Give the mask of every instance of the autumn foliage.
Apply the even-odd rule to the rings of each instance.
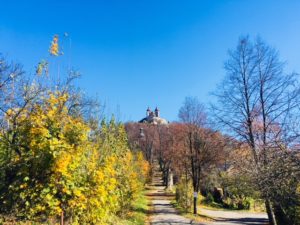
[[[40,223],[56,224],[63,218],[67,224],[114,224],[115,219],[124,215],[131,208],[132,204],[143,189],[148,172],[148,164],[140,153],[133,153],[129,148],[127,142],[127,136],[123,125],[111,119],[108,123],[106,120],[92,123],[79,110],[70,110],[79,104],[79,100],[74,104],[74,93],[67,88],[60,88],[56,87],[55,90],[31,88],[33,96],[30,100],[14,95],[15,100],[23,103],[22,108],[10,107],[2,114],[1,121],[0,146],[0,196],[1,214],[14,218],[14,223],[21,221],[34,221]],[[6,94],[3,88],[1,94]],[[8,104],[1,107],[12,105]]]

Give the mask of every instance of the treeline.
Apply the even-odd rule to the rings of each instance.
[[[8,62],[1,56],[0,61],[0,206],[1,223],[14,224],[29,222],[51,224],[114,224],[130,210],[133,203],[143,190],[145,181],[148,175],[149,167],[142,154],[133,152],[129,149],[126,132],[122,124],[117,122],[112,118],[109,122],[104,119],[100,120],[97,114],[95,102],[88,99],[72,84],[77,75],[72,72],[65,82],[55,82],[41,71],[31,78],[25,74],[20,65]]]
[[[177,199],[179,204],[189,212],[194,205],[193,213],[197,213],[197,203],[200,192],[202,202],[211,203],[218,206],[236,209],[248,209],[257,203],[264,204],[271,225],[282,224],[296,225],[300,223],[300,160],[299,143],[300,89],[298,73],[285,73],[285,63],[279,59],[279,52],[268,45],[259,38],[252,40],[248,37],[241,37],[236,48],[230,51],[224,65],[226,75],[213,94],[216,101],[209,106],[204,106],[197,98],[187,97],[179,111],[179,122],[166,125],[159,125],[128,123],[126,127],[132,148],[137,147],[143,149],[145,155],[150,163],[157,159],[163,172],[166,187],[170,178],[170,172],[174,175],[177,191]],[[143,128],[144,135],[140,136],[138,132],[139,128]]]
[[[193,212],[197,214],[197,200],[199,194],[206,196],[214,190],[214,187],[220,187],[220,174],[226,170],[226,163],[229,164],[227,154],[229,154],[229,148],[233,150],[234,144],[230,146],[230,140],[219,132],[213,130],[209,128],[202,127],[187,123],[174,122],[167,125],[141,124],[135,123],[127,123],[126,128],[132,148],[143,149],[145,156],[152,164],[157,161],[162,172],[164,184],[167,189],[172,189],[172,183],[175,183],[177,195],[177,200],[181,207],[188,211],[194,206]],[[191,97],[185,101],[196,103]],[[141,127],[144,134],[142,138],[139,133]],[[193,201],[194,192],[198,194],[195,197],[195,205]]]

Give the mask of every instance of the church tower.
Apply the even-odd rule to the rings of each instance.
[[[156,106],[155,111],[155,115],[156,117],[160,117],[159,113],[160,115],[160,111]]]
[[[151,109],[148,107],[146,111],[146,117],[149,117],[151,112]]]
[[[149,106],[146,111],[146,117],[140,120],[139,123],[145,123],[157,125],[167,125],[169,122],[165,119],[160,117],[160,111],[157,106],[153,112],[150,108]]]

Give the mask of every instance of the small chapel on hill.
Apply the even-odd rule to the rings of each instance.
[[[148,107],[146,111],[146,117],[139,121],[139,123],[148,123],[158,125],[165,125],[169,123],[166,119],[160,117],[160,110],[156,107],[153,113],[149,107]]]

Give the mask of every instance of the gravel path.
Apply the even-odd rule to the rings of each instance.
[[[147,195],[151,201],[152,205],[152,210],[150,214],[150,225],[186,225],[190,224],[197,225],[267,225],[267,215],[264,213],[252,213],[248,212],[234,211],[212,210],[203,208],[199,208],[202,214],[215,218],[216,221],[213,222],[197,223],[191,220],[180,215],[174,208],[171,204],[171,200],[175,197],[173,195],[169,195],[165,192],[164,188],[165,188],[162,184],[161,173],[155,170],[155,175],[149,191]]]
[[[162,185],[162,181],[159,176],[157,176],[153,178],[153,182],[151,186],[150,185],[151,190],[148,192],[148,196],[151,200],[153,210],[152,211],[150,217],[150,224],[153,225],[186,225],[191,224],[196,225],[196,223],[192,223],[192,221],[178,214],[177,212],[171,204],[171,200],[173,199],[173,195],[168,195],[164,190],[165,187]]]

